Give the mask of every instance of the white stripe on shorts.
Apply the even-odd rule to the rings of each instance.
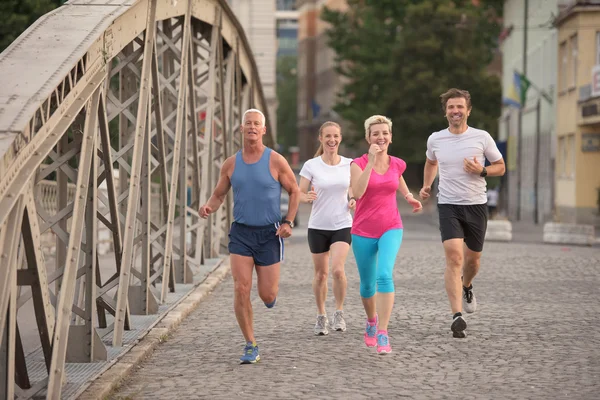
[[[282,237],[280,236],[277,238],[279,239],[280,247],[280,262],[283,261],[284,257],[284,242]],[[280,223],[276,223],[274,224],[276,228],[277,230],[281,225]]]

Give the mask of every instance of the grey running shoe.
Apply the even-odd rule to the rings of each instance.
[[[346,332],[346,323],[344,318],[344,314],[342,310],[338,310],[334,313],[333,317],[332,328],[336,331]]]
[[[466,322],[463,318],[462,316],[458,316],[454,317],[453,322],[451,326],[451,329],[453,333],[453,337],[456,338],[466,338],[466,334],[465,330],[467,326]]]
[[[476,311],[477,305],[476,298],[473,292],[473,287],[471,284],[469,288],[467,288],[463,286],[463,308],[466,313],[472,313]]]
[[[328,330],[328,326],[329,324],[328,319],[326,315],[319,315],[318,314],[316,323],[314,327],[314,334],[323,336],[324,335],[328,335],[329,331]]]

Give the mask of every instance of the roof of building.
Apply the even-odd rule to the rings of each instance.
[[[554,22],[555,26],[560,26],[568,19],[573,15],[579,12],[594,11],[600,11],[600,0],[571,0],[569,1],[565,1],[560,4],[560,11]]]

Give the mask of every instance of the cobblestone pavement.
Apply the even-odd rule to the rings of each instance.
[[[243,347],[243,339],[236,323],[232,303],[232,281],[230,276],[179,328],[123,385],[111,398],[154,399],[355,399],[378,398],[455,399],[464,397],[482,399],[600,399],[600,251],[596,248],[570,247],[512,243],[486,243],[480,273],[473,284],[480,309],[475,314],[467,315],[467,339],[453,339],[450,330],[451,316],[443,284],[444,258],[437,232],[426,216],[404,216],[405,237],[395,268],[396,303],[389,328],[393,354],[380,356],[363,345],[364,314],[359,297],[357,272],[354,258],[350,254],[346,267],[349,285],[345,311],[348,327],[346,333],[332,332],[326,337],[315,337],[312,331],[316,314],[311,287],[312,266],[304,228],[298,227],[287,244],[278,300],[275,309],[267,310],[253,290],[255,330],[262,360],[258,365],[238,365]],[[330,284],[327,311],[331,318],[334,306]]]

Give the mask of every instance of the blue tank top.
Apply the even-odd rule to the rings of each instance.
[[[236,160],[234,170],[231,179],[234,207],[233,213],[235,222],[251,226],[263,226],[272,225],[281,221],[281,212],[280,208],[281,196],[281,184],[273,178],[269,167],[270,157],[272,150],[266,147],[259,161],[252,164],[244,163],[241,150],[236,153]]]

